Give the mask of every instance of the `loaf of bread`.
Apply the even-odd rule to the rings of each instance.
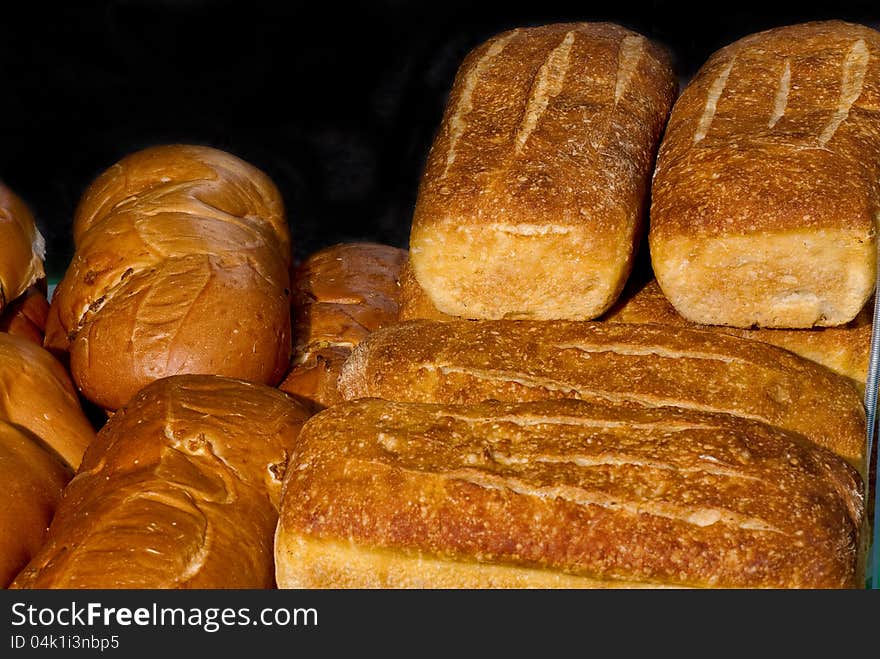
[[[174,145],[151,148],[128,156],[101,175],[86,192],[76,212],[73,230],[76,249],[73,260],[54,294],[47,329],[46,345],[55,350],[70,352],[71,373],[86,398],[109,410],[117,409],[144,385],[163,376],[188,373],[218,374],[275,386],[288,368],[291,349],[289,295],[290,240],[280,193],[264,173],[230,154],[205,147]]]
[[[0,588],[5,588],[42,546],[52,517],[60,499],[63,488],[73,475],[73,471],[52,450],[47,450],[40,440],[20,427],[0,420],[0,533]]]
[[[408,259],[402,266],[399,281],[399,307],[398,320],[402,322],[412,320],[454,320],[463,318],[442,313],[438,310],[416,279]]]
[[[407,254],[404,250],[375,243],[343,243],[320,250],[305,260],[292,277],[292,311],[295,341],[292,370],[279,388],[319,409],[341,402],[336,384],[342,364],[356,345],[371,332],[397,321],[400,271]]]
[[[74,470],[79,466],[84,452],[95,436],[94,430],[82,410],[73,385],[63,366],[47,351],[25,338],[0,332],[0,419],[32,434],[55,452]]]
[[[726,414],[566,400],[512,404],[488,403],[471,406],[411,404],[366,399],[325,410],[305,424],[286,477],[275,547],[277,583],[281,588],[636,587],[854,587],[863,506],[859,476],[845,461],[794,433]]]
[[[571,23],[513,30],[494,37],[469,54],[458,72],[440,129],[430,152],[418,195],[410,238],[410,257],[415,277],[440,312],[470,318],[588,319],[598,316],[616,300],[629,273],[642,226],[643,209],[655,151],[676,91],[676,81],[665,53],[646,38],[614,24]]]
[[[0,331],[24,337],[38,345],[42,346],[49,309],[49,304],[46,298],[44,287],[39,285],[33,285],[22,295],[14,301],[6,306],[0,314]]]
[[[871,318],[872,306],[869,302],[851,323],[838,327],[806,329],[773,329],[769,328],[743,329],[724,326],[699,325],[703,329],[726,333],[775,345],[823,365],[835,372],[850,379],[860,391],[864,390],[868,366],[872,326]],[[656,281],[652,279],[645,283],[628,285],[618,302],[602,319],[608,322],[639,323],[653,323],[680,326],[697,326],[677,313],[663,293]]]
[[[731,414],[796,432],[844,457],[859,469],[864,470],[865,411],[860,397],[854,387],[844,378],[819,365],[769,344],[704,330],[657,325],[563,321],[415,321],[383,329],[367,337],[344,363],[338,386],[346,400],[369,396],[404,402],[467,404],[491,399],[514,402],[562,398],[578,398],[593,401],[626,401],[648,407],[676,407]]]
[[[659,285],[679,313],[696,323],[793,328],[842,325],[854,319],[873,292],[876,268],[876,224],[880,208],[880,33],[864,26],[834,21],[789,26],[751,35],[715,53],[698,72],[675,105],[658,158],[652,193],[650,240],[652,262]]]
[[[30,211],[23,201],[4,185],[0,182],[0,313],[5,306],[23,294],[28,288],[44,277],[45,242],[37,227]]]
[[[304,407],[270,387],[215,376],[188,375],[165,378],[149,385],[110,419],[86,454],[78,474],[68,486],[50,528],[47,543],[13,582],[15,588],[266,588],[274,586],[272,544],[278,513],[282,481],[287,460],[307,413]]]

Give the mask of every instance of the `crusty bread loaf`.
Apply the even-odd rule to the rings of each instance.
[[[857,587],[857,550],[863,509],[860,478],[846,462],[794,433],[723,414],[566,400],[515,404],[491,403],[469,406],[410,404],[366,399],[324,410],[304,426],[286,478],[275,545],[277,585],[288,588],[395,587],[441,588],[480,587]]]
[[[292,278],[292,308],[295,342],[292,370],[279,388],[319,409],[342,401],[336,386],[340,369],[352,348],[371,332],[397,321],[400,271],[406,256],[405,250],[374,243],[343,243],[320,250],[304,261]]]
[[[45,258],[45,243],[26,204],[7,187],[0,182],[0,312],[9,303],[17,298],[36,282],[44,277],[43,259]]]
[[[33,285],[22,295],[14,301],[6,306],[0,314],[0,331],[26,338],[38,345],[42,346],[45,328],[49,310],[49,304],[46,298],[44,288],[38,285]]]
[[[272,540],[277,518],[282,479],[288,457],[308,412],[285,395],[268,387],[215,376],[187,375],[162,379],[146,387],[123,409],[115,413],[91,446],[75,479],[69,484],[51,526],[47,542],[12,585],[18,588],[265,588],[273,586]]]
[[[631,278],[617,302],[598,320],[638,324],[648,323],[690,327],[730,334],[782,347],[800,356],[814,361],[851,380],[860,392],[864,392],[870,349],[872,304],[869,302],[851,323],[838,327],[803,329],[776,329],[768,328],[746,329],[717,325],[699,325],[689,321],[679,314],[664,295],[655,279],[644,280]],[[403,266],[400,281],[400,321],[419,320],[456,320],[457,318],[439,312],[415,280],[408,263]]]
[[[60,498],[62,490],[74,473],[53,451],[49,450],[33,435],[21,428],[0,420],[0,533],[0,588],[5,588],[36,553],[45,540],[46,532]]]
[[[851,323],[838,327],[793,330],[764,328],[754,329],[743,329],[724,326],[700,325],[702,329],[722,332],[775,345],[823,365],[835,372],[850,379],[860,391],[864,390],[868,365],[872,325],[871,320],[872,305],[868,303]],[[679,326],[697,326],[677,313],[663,293],[656,281],[652,279],[646,283],[635,284],[630,290],[625,290],[618,303],[601,319],[609,322],[665,324]]]
[[[860,397],[850,382],[821,366],[775,346],[710,331],[666,326],[564,321],[427,321],[406,323],[380,330],[367,337],[344,363],[338,386],[344,398],[375,397],[405,402],[451,403],[466,404],[491,399],[514,402],[560,398],[627,401],[650,407],[677,407],[724,413],[757,420],[801,434],[847,459],[862,471],[864,467],[865,411]]]
[[[84,452],[95,436],[94,430],[82,410],[73,385],[62,365],[44,349],[25,338],[0,332],[0,421],[6,421],[33,434],[53,450],[73,469],[78,468]]]
[[[880,204],[880,33],[864,26],[834,21],[789,26],[751,35],[715,53],[699,71],[675,105],[658,158],[652,193],[650,244],[653,267],[661,288],[679,313],[695,323],[796,328],[842,325],[854,319],[872,294],[876,268],[876,225]]]
[[[54,350],[69,351],[73,377],[85,396],[105,409],[115,410],[147,383],[164,376],[186,373],[219,374],[272,385],[279,383],[290,362],[289,282],[290,240],[280,193],[265,174],[232,155],[205,147],[174,145],[147,149],[126,157],[95,180],[83,197],[74,220],[75,256],[53,297],[45,344]]]
[[[665,52],[644,37],[611,23],[571,23],[513,30],[496,36],[470,53],[459,70],[439,132],[433,144],[419,190],[410,239],[410,258],[415,276],[435,306],[443,313],[471,318],[595,318],[610,306],[623,288],[641,232],[643,208],[655,151],[675,94],[676,82]]]

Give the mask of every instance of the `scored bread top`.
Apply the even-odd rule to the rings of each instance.
[[[357,551],[346,552],[347,564],[333,566],[333,555],[314,555],[315,563],[285,564],[286,556],[311,539],[341,542],[347,548],[386,550],[381,573],[367,575],[371,585],[394,586],[394,557],[449,560],[445,579],[432,587],[456,587],[456,566],[501,564],[562,572],[601,580],[706,587],[854,587],[862,504],[859,477],[842,459],[792,433],[730,415],[567,400],[516,404],[486,403],[469,407],[402,403],[365,399],[327,409],[305,424],[286,476],[275,558],[290,583],[331,588],[360,573]]]
[[[880,61],[880,33],[863,25],[831,21],[788,26],[750,35],[718,51],[701,68],[676,102],[659,153],[652,193],[651,241],[672,237],[817,229],[846,229],[872,236],[880,202]]]
[[[415,321],[376,331],[361,343],[344,364],[338,386],[344,398],[375,397],[401,401],[464,404],[488,400],[521,401],[571,397],[592,400],[628,401],[650,407],[679,407],[724,413],[759,420],[799,433],[845,457],[862,470],[864,466],[865,413],[860,396],[848,380],[815,363],[768,344],[700,329],[643,324],[552,321]]]

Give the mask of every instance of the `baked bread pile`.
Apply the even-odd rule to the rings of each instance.
[[[549,588],[854,588],[862,584],[867,535],[864,389],[872,328],[867,310],[876,268],[874,221],[880,211],[880,34],[862,26],[833,21],[782,28],[747,37],[714,55],[678,98],[669,55],[642,35],[608,23],[572,23],[511,30],[477,47],[463,62],[425,168],[413,217],[409,250],[370,243],[333,245],[291,267],[289,231],[280,194],[265,174],[230,154],[206,147],[170,144],[129,155],[98,178],[85,193],[73,223],[76,253],[46,312],[36,228],[22,203],[2,191],[0,274],[3,291],[0,342],[0,470],[9,482],[0,505],[0,584],[21,588]],[[95,436],[77,395],[110,418]],[[647,235],[652,267],[633,272],[640,241]]]

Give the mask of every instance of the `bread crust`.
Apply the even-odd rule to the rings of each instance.
[[[544,587],[657,585],[693,587],[855,587],[858,534],[862,516],[861,480],[845,461],[796,434],[730,415],[567,400],[515,404],[487,403],[471,406],[425,405],[365,399],[327,409],[305,424],[286,479],[275,547],[279,587]]]
[[[78,474],[68,486],[53,521],[46,544],[11,585],[15,588],[267,588],[273,585],[272,539],[277,519],[283,473],[307,411],[275,389],[242,381],[203,374],[168,377],[150,384],[108,421],[86,454]]]
[[[182,373],[219,374],[274,385],[283,377],[290,357],[289,283],[290,239],[280,193],[264,173],[234,156],[212,148],[184,145],[153,147],[127,156],[94,181],[81,200],[74,221],[75,256],[53,296],[45,344],[56,351],[70,352],[72,375],[86,397],[108,410],[117,409],[142,387],[157,378]]]
[[[470,53],[459,70],[420,185],[410,239],[410,257],[415,276],[435,306],[443,313],[471,318],[594,318],[610,306],[619,294],[628,275],[641,229],[643,206],[656,147],[675,93],[676,83],[665,52],[640,35],[609,23],[571,23],[519,29],[498,35]]]
[[[880,209],[880,125],[876,110],[880,102],[880,33],[867,27],[835,20],[782,27],[748,36],[718,51],[704,64],[675,104],[660,151],[653,183],[649,240],[654,271],[661,287],[679,313],[693,322],[746,327],[754,326],[793,328],[842,325],[854,319],[872,294],[876,268],[876,222]]]
[[[37,227],[32,214],[26,204],[0,181],[0,312],[35,283],[45,277],[43,262],[45,255],[45,242]]]
[[[305,260],[292,277],[293,292],[291,309],[295,340],[292,370],[279,388],[318,409],[342,402],[336,384],[342,364],[356,345],[371,332],[396,322],[398,318],[399,281],[401,268],[406,256],[406,250],[375,243],[341,243],[320,250]]]
[[[344,364],[338,386],[344,398],[375,397],[406,402],[469,404],[491,399],[513,402],[565,398],[622,401],[666,409],[677,407],[724,413],[757,420],[803,435],[849,460],[860,472],[864,470],[865,413],[859,394],[847,380],[815,363],[771,345],[705,330],[660,325],[561,321],[422,321],[405,323],[375,332],[360,344]]]

